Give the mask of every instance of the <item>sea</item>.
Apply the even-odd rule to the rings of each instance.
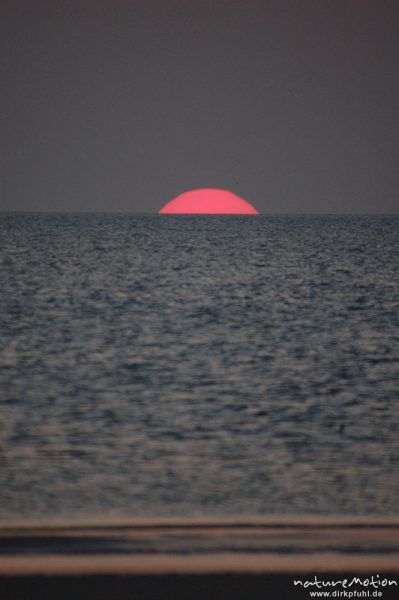
[[[398,307],[399,215],[218,215],[208,216],[58,213],[1,213],[0,218],[0,520],[70,518],[212,517],[238,515],[348,515],[399,515],[399,312]]]

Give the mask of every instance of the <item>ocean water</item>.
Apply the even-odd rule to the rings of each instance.
[[[232,515],[397,515],[399,511],[398,301],[399,217],[390,216],[153,216],[108,214],[1,214],[0,219],[0,518],[191,516]]]

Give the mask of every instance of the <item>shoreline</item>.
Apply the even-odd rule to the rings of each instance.
[[[244,554],[231,553],[200,555],[195,554],[187,556],[165,554],[117,555],[107,554],[91,555],[79,554],[72,556],[56,556],[47,554],[0,557],[0,577],[15,576],[94,576],[98,575],[127,576],[203,575],[242,574],[253,575],[283,573],[287,574],[294,573],[339,573],[348,572],[368,575],[386,573],[399,573],[399,552],[390,555],[368,554],[363,555],[331,553],[317,554]]]
[[[183,527],[266,527],[272,526],[281,528],[294,526],[311,527],[323,527],[327,526],[340,527],[352,526],[357,527],[399,527],[399,515],[318,515],[308,514],[304,515],[290,514],[256,515],[248,514],[225,516],[219,515],[182,517],[176,516],[147,517],[147,516],[131,518],[112,517],[106,518],[100,516],[96,517],[62,518],[58,517],[48,518],[21,518],[17,519],[0,517],[0,532],[10,529],[19,529],[27,530],[31,528],[54,529],[96,528],[97,529],[115,527],[121,528],[144,527],[172,527],[176,526]]]

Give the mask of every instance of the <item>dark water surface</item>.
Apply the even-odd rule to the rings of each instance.
[[[399,218],[391,216],[349,216],[193,217],[63,214],[4,214],[0,216],[0,316],[1,322],[0,373],[0,517],[101,516],[272,514],[399,514],[398,302]]]

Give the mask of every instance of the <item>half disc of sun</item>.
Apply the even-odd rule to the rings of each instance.
[[[160,209],[159,213],[164,214],[249,214],[256,215],[260,213],[254,206],[239,196],[229,191],[221,189],[204,188],[189,191],[182,193],[166,204]]]

